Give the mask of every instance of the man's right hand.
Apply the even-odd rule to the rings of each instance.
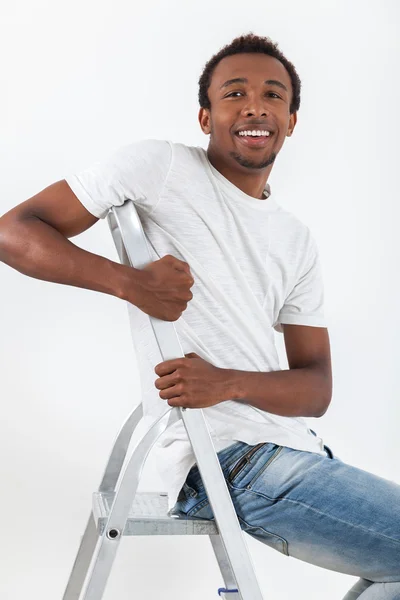
[[[167,321],[174,321],[178,320],[187,307],[188,302],[194,297],[190,289],[195,284],[188,263],[182,261],[171,255],[167,255],[149,264],[145,268],[135,271],[134,282],[131,294],[126,290],[125,298],[150,316]]]

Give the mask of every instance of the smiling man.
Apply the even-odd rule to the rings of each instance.
[[[332,398],[332,377],[329,338],[324,312],[323,280],[317,245],[308,227],[278,203],[267,180],[286,138],[293,135],[300,105],[300,80],[295,68],[270,39],[249,34],[233,40],[208,61],[199,80],[199,124],[209,139],[208,149],[162,140],[139,140],[116,151],[109,158],[53,184],[16,207],[0,219],[0,259],[28,276],[112,294],[128,302],[141,377],[143,404],[153,418],[168,406],[203,407],[218,456],[242,528],[254,537],[282,553],[325,568],[360,577],[346,599],[400,599],[400,485],[344,463],[307,424],[305,418],[325,415]],[[68,239],[87,229],[129,198],[135,203],[150,244],[153,261],[140,271],[80,249]],[[209,519],[214,517],[182,422],[177,423],[164,434],[154,452],[168,493],[170,513]],[[174,322],[186,357],[162,362],[147,315]],[[280,369],[273,331],[283,333],[289,369]]]
[[[292,135],[297,119],[297,111],[291,112],[292,88],[290,76],[281,62],[276,58],[264,54],[244,53],[224,57],[215,67],[207,92],[209,100],[204,99],[199,115],[199,119],[203,132],[211,135],[207,153],[209,160],[222,175],[252,197],[261,198],[275,160],[287,137]]]

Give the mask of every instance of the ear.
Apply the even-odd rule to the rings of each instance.
[[[294,113],[290,115],[288,131],[287,130],[287,135],[289,138],[292,134],[295,128],[297,121],[297,112],[294,112]]]
[[[210,113],[208,109],[201,107],[199,111],[198,118],[202,131],[207,135],[211,133],[210,117]]]

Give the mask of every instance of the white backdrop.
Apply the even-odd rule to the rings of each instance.
[[[159,138],[207,147],[208,139],[198,127],[197,82],[205,62],[234,36],[252,31],[272,38],[296,67],[302,81],[302,103],[294,136],[286,139],[269,180],[275,199],[309,225],[319,246],[323,266],[334,378],[333,401],[325,416],[307,421],[342,460],[399,483],[399,391],[398,343],[400,324],[397,297],[399,268],[398,207],[400,6],[396,0],[272,2],[254,0],[251,4],[230,0],[189,3],[177,0],[135,3],[122,0],[72,0],[68,3],[53,0],[19,1],[1,4],[0,42],[2,91],[0,97],[0,215],[52,183],[108,155],[113,150],[136,139]],[[0,387],[2,414],[0,436],[1,513],[2,517],[0,595],[5,600],[53,600],[61,598],[90,509],[92,492],[97,489],[112,443],[124,418],[137,402],[137,372],[125,303],[111,296],[36,280],[0,264],[1,297],[0,326]],[[195,537],[124,539],[103,600],[217,598],[216,589],[222,582],[207,538]],[[265,598],[307,600],[340,600],[356,580],[285,556],[246,536]],[[100,221],[90,230],[72,239],[78,246],[118,261],[106,221]],[[152,463],[146,467],[141,489],[158,490],[159,483]],[[282,335],[276,334],[282,369],[287,367]]]

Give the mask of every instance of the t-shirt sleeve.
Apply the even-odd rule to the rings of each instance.
[[[281,309],[274,327],[277,332],[284,333],[281,324],[294,324],[318,327],[327,327],[324,311],[324,287],[322,270],[317,244],[310,234],[307,256],[296,282],[294,286],[286,298],[284,304]]]
[[[112,206],[121,206],[128,198],[147,212],[151,212],[157,204],[167,179],[172,159],[172,149],[169,141],[148,139],[137,141],[119,148],[106,158],[95,163],[80,172],[68,175],[65,180],[83,205],[90,213],[99,218],[104,219]]]

